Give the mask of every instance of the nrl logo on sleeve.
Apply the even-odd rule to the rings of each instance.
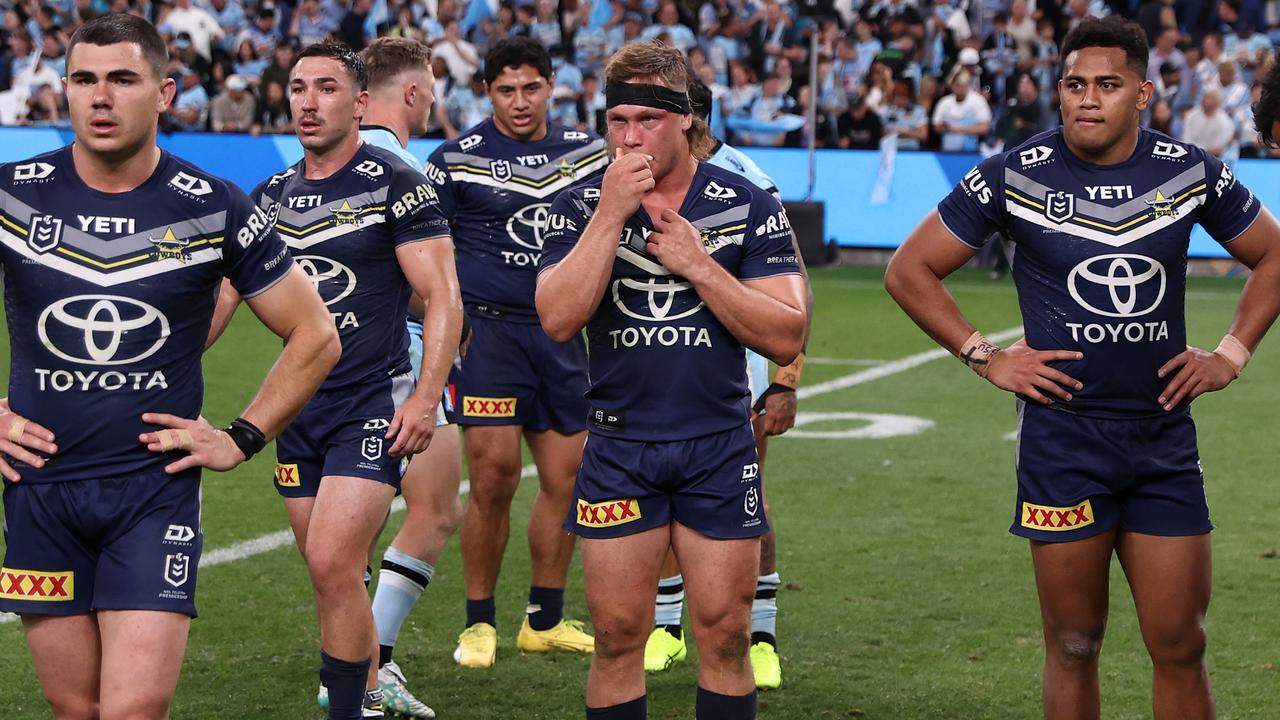
[[[1050,220],[1056,223],[1061,223],[1065,222],[1073,217],[1075,198],[1073,194],[1063,191],[1047,191],[1045,199],[1044,214]]]
[[[511,167],[509,161],[503,160],[492,160],[490,166],[491,174],[494,179],[500,182],[505,182],[511,179],[512,175]]]
[[[184,172],[178,172],[174,177],[170,179],[169,185],[192,196],[201,197],[210,194],[213,189],[210,182],[202,178],[198,178]]]
[[[30,248],[38,253],[46,253],[57,247],[61,240],[63,228],[63,221],[59,218],[49,215],[33,215],[30,222],[30,226],[27,238],[27,243]]]
[[[577,504],[577,524],[589,527],[610,527],[641,519],[641,512],[637,499],[632,498],[619,500],[589,503],[579,498]]]
[[[290,168],[281,173],[273,175],[268,182],[268,187],[275,186],[292,176],[296,173],[295,168]]]

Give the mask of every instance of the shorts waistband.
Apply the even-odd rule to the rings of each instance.
[[[464,306],[467,314],[475,317],[525,323],[538,323],[537,313],[527,310],[513,309],[486,303],[466,303]]]

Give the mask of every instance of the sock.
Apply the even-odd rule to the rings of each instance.
[[[370,586],[373,576],[371,566],[367,565],[366,566],[363,577],[363,581],[367,591]]]
[[[496,628],[496,605],[494,596],[478,600],[473,600],[469,598],[466,601],[467,627],[480,623],[488,623]]]
[[[621,704],[599,708],[586,707],[586,720],[645,720],[647,716],[647,696],[642,696],[634,700]]]
[[[366,691],[364,698],[362,714],[362,718],[384,718],[384,696],[383,691],[379,688]]]
[[[379,573],[379,580],[372,604],[372,612],[375,620],[380,647],[379,668],[391,661],[391,655],[404,621],[433,577],[434,569],[432,565],[400,551],[393,547],[388,547],[384,555]]]
[[[321,650],[320,681],[329,691],[329,720],[359,720],[362,716],[363,702],[370,663],[370,658],[358,661],[345,661],[333,657]]]
[[[723,695],[709,691],[699,686],[697,692],[695,716],[696,720],[756,720],[756,694],[754,690],[749,694],[741,696],[735,696]]]
[[[751,643],[766,642],[776,648],[777,644],[776,635],[776,624],[777,612],[776,595],[780,582],[779,574],[775,572],[768,575],[758,576],[756,593],[752,606],[752,632]]]
[[[544,631],[550,629],[560,622],[563,616],[564,588],[550,588],[530,586],[528,605],[526,611],[531,628],[536,631]]]
[[[659,580],[655,612],[655,627],[663,627],[674,636],[678,638],[683,636],[681,631],[684,592],[682,575],[679,574]]]

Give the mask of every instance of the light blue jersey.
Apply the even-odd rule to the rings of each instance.
[[[398,138],[394,132],[387,128],[379,125],[361,125],[359,132],[360,137],[364,142],[391,152],[404,161],[413,169],[419,171],[423,171],[423,161],[417,158],[405,148],[401,146]]]

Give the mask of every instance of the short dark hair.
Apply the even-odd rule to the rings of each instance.
[[[127,13],[110,13],[90,20],[75,30],[68,44],[66,55],[68,60],[75,46],[81,43],[98,46],[132,43],[138,45],[145,59],[152,67],[156,78],[164,78],[170,58],[165,43],[154,26],[145,20]]]
[[[1273,135],[1273,128],[1280,119],[1280,60],[1272,63],[1265,77],[1261,82],[1261,96],[1259,100],[1253,107],[1254,122],[1263,144],[1268,147],[1280,147],[1280,138]]]
[[[402,73],[409,71],[426,70],[430,65],[432,55],[430,46],[411,38],[397,37],[379,37],[359,54],[367,69],[369,86],[378,87],[390,82]]]
[[[1126,56],[1126,63],[1142,81],[1146,79],[1149,54],[1145,33],[1137,23],[1120,16],[1109,16],[1105,18],[1085,18],[1069,32],[1063,41],[1060,54],[1064,75],[1067,59],[1071,53],[1084,48],[1095,47],[1122,49]]]
[[[491,48],[485,57],[483,73],[486,84],[492,84],[505,68],[527,65],[533,67],[543,78],[552,79],[551,59],[547,50],[531,38],[521,36],[502,39]]]
[[[359,90],[367,90],[369,77],[366,65],[355,52],[346,43],[327,41],[309,45],[298,54],[297,61],[310,57],[317,57],[333,59],[340,63],[351,75]]]

